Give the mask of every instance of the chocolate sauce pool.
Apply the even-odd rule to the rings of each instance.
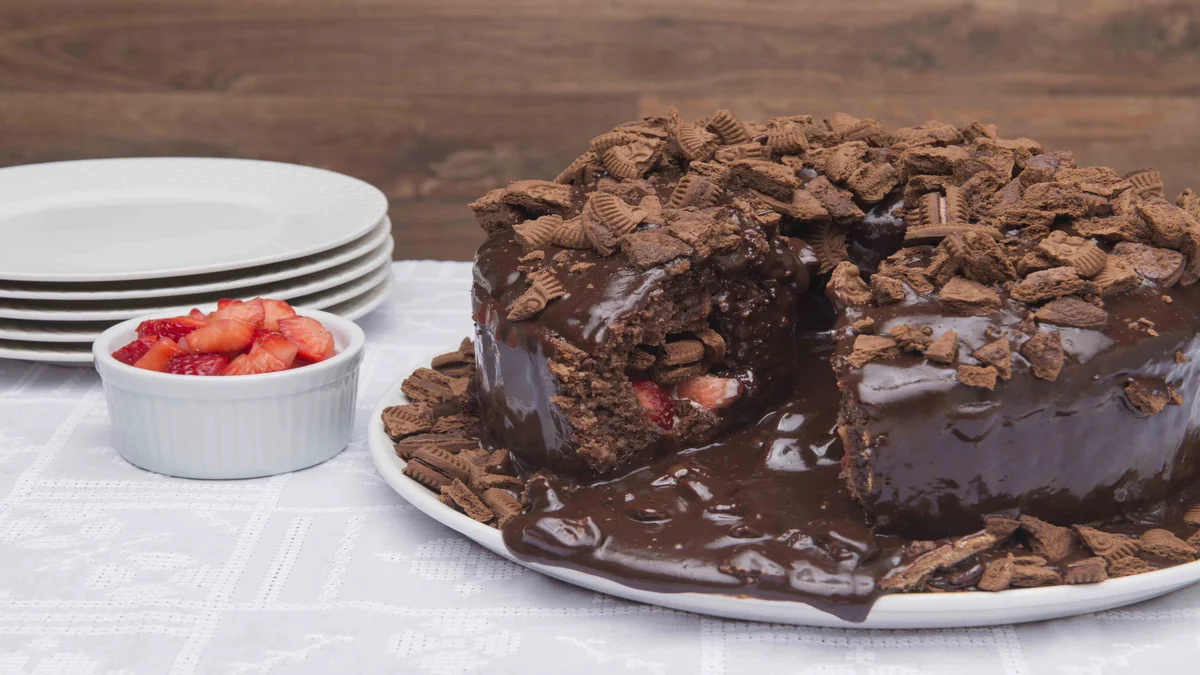
[[[829,360],[834,348],[826,332],[801,338],[801,370],[810,376],[798,382],[791,398],[751,426],[704,447],[685,450],[613,480],[585,485],[559,477],[535,477],[529,485],[530,508],[501,527],[506,546],[519,559],[592,573],[634,588],[658,592],[704,592],[802,602],[851,622],[864,621],[875,601],[887,592],[878,589],[877,580],[906,559],[907,539],[873,532],[861,507],[851,498],[839,476],[842,447],[835,430],[839,396]],[[1106,530],[1134,536],[1158,526],[1185,538],[1196,529],[1183,522],[1181,513],[1200,496],[1195,486],[1150,509],[1104,525]],[[950,572],[961,581],[956,588],[937,581],[930,584],[948,591],[971,587],[989,560],[1012,551],[1022,555],[1015,541],[966,561]],[[1080,547],[1071,556],[1050,566],[1058,569],[1092,554]],[[1167,567],[1177,563],[1142,554],[1153,567]]]
[[[800,600],[849,621],[863,621],[877,596],[876,580],[899,561],[905,540],[873,534],[863,513],[838,480],[841,446],[835,431],[838,394],[829,360],[833,347],[825,336],[816,335],[804,340],[802,371],[812,376],[798,383],[793,398],[755,424],[708,446],[684,451],[611,481],[581,486],[561,479],[535,479],[530,486],[530,509],[501,528],[507,547],[520,559],[588,571],[633,587],[660,592],[705,591],[773,599]]]

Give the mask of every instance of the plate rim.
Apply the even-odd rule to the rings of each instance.
[[[594,591],[642,603],[721,618],[822,627],[865,629],[961,628],[1014,624],[1088,614],[1161,596],[1200,581],[1200,560],[1139,575],[1111,579],[1097,584],[1012,589],[997,593],[979,591],[939,594],[890,594],[879,598],[863,623],[848,622],[805,603],[716,593],[668,593],[643,590],[582,571],[519,560],[505,546],[499,530],[488,527],[441,503],[430,491],[401,473],[406,461],[397,456],[384,430],[381,415],[385,407],[408,402],[400,390],[403,376],[388,387],[372,410],[367,426],[368,451],[377,470],[392,489],[421,512],[498,555],[541,574]],[[1004,613],[1026,611],[1015,617]],[[1068,609],[1078,604],[1085,608],[1076,610]]]
[[[0,278],[0,300],[88,301],[141,300],[239,289],[297,278],[323,271],[366,255],[380,247],[391,236],[392,223],[389,216],[385,216],[365,235],[342,245],[346,250],[327,257],[321,257],[307,264],[267,274],[254,275],[256,268],[227,271],[234,274],[245,273],[249,275],[197,284],[131,290],[67,291],[11,290],[3,287],[11,281]],[[297,259],[273,264],[284,264],[302,259],[334,253],[333,249]],[[175,277],[164,277],[158,281],[168,282]],[[14,281],[10,283],[46,283]]]
[[[182,301],[178,297],[161,298],[163,303],[155,306],[132,309],[62,311],[58,313],[41,309],[33,310],[0,308],[0,319],[55,322],[87,322],[110,321],[117,322],[145,314],[166,312],[184,305],[202,303]],[[320,282],[316,288],[309,288],[297,294],[296,288],[265,292],[266,296],[289,301],[335,288],[375,274],[382,268],[392,266],[395,240],[389,235],[381,245],[359,258],[369,258],[362,267],[354,270],[355,276],[345,277],[351,272],[345,272]],[[70,301],[83,304],[89,301]],[[238,295],[251,295],[250,291]],[[264,295],[261,291],[253,295]],[[248,291],[254,287],[240,290]],[[155,297],[148,300],[160,300]]]
[[[388,274],[378,283],[363,292],[348,299],[318,307],[302,305],[303,309],[318,309],[322,311],[329,311],[336,306],[344,306],[364,298],[368,298],[362,305],[353,307],[343,312],[331,312],[355,322],[381,305],[390,297],[395,287],[394,275]],[[59,365],[68,365],[91,366],[94,362],[91,347],[92,343],[88,341],[86,352],[65,353],[61,352],[39,352],[34,349],[26,350],[22,353],[0,346],[0,359]],[[27,344],[86,344],[84,343],[41,343],[31,342]]]
[[[48,171],[55,167],[90,166],[99,164],[128,165],[157,163],[162,164],[188,163],[257,165],[273,171],[287,166],[289,170],[298,169],[335,180],[346,180],[365,189],[364,198],[372,201],[371,209],[379,211],[366,226],[347,226],[346,222],[332,223],[329,229],[339,234],[321,244],[284,253],[269,254],[232,262],[197,265],[165,270],[153,270],[138,272],[86,273],[51,274],[30,272],[0,272],[0,281],[86,282],[156,279],[185,275],[203,274],[242,269],[308,256],[335,248],[368,233],[388,211],[389,202],[385,194],[377,187],[359,178],[327,169],[294,163],[255,159],[211,157],[158,157],[99,158],[33,163],[0,168],[0,180],[13,173],[24,171]]]

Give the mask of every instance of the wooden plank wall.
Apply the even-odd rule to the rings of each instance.
[[[304,163],[345,172],[381,186],[391,200],[400,257],[469,259],[481,237],[463,204],[490,188],[521,177],[552,177],[595,134],[625,120],[679,106],[686,117],[726,106],[745,118],[842,110],[897,126],[938,118],[962,124],[979,118],[999,124],[1003,135],[1036,137],[1051,148],[1071,147],[1082,161],[1130,169],[1152,164],[1164,171],[1169,192],[1200,183],[1200,5],[1175,1],[1057,0],[802,0],[590,0],[64,0],[0,2],[0,165],[92,157],[183,155],[247,157]]]

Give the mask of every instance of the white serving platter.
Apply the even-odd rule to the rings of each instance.
[[[0,298],[61,301],[76,300],[132,300],[152,298],[166,298],[197,294],[228,291],[304,277],[361,257],[379,248],[390,237],[391,221],[386,216],[367,235],[331,250],[300,258],[247,269],[211,274],[121,282],[79,283],[46,283],[23,281],[0,281]]]
[[[863,623],[848,622],[801,602],[777,601],[712,593],[666,593],[641,590],[586,572],[518,560],[505,546],[500,531],[477,522],[440,502],[434,494],[402,473],[405,462],[395,454],[380,417],[384,407],[408,402],[400,390],[401,379],[384,393],[368,423],[368,441],[372,461],[390,486],[420,511],[498,555],[553,578],[591,590],[634,601],[702,614],[734,619],[824,627],[880,629],[957,628],[1029,622],[1066,617],[1114,608],[1154,598],[1200,581],[1200,561],[1149,573],[1109,580],[1098,584],[1019,589],[995,593],[980,592],[892,595],[879,598]]]
[[[0,279],[11,281],[94,282],[166,278],[248,268],[313,255],[358,239],[372,230],[386,214],[387,198],[375,187],[349,176],[311,167],[254,160],[202,158],[141,158],[86,160],[0,168]]]

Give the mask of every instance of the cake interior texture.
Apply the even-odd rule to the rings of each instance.
[[[687,122],[673,110],[601,133],[555,180],[525,180],[491,191],[470,205],[487,236],[475,259],[472,299],[476,333],[468,369],[444,382],[446,392],[413,406],[440,405],[456,387],[463,419],[478,417],[475,436],[520,484],[510,495],[521,512],[474,509],[504,527],[511,550],[670,588],[710,587],[864,601],[879,592],[1087,583],[1193,560],[1200,544],[1200,508],[1188,509],[1200,469],[1196,373],[1200,316],[1200,197],[1188,190],[1168,200],[1158,173],[1078,166],[1069,150],[1048,150],[1028,138],[1004,139],[993,125],[932,123],[892,130],[853,115],[779,117],[756,124],[724,110]],[[417,407],[422,424],[404,423],[393,439],[436,428],[439,413]],[[443,486],[450,475],[439,469],[425,476],[450,504],[464,505]],[[477,487],[466,464],[458,468],[466,493]]]

